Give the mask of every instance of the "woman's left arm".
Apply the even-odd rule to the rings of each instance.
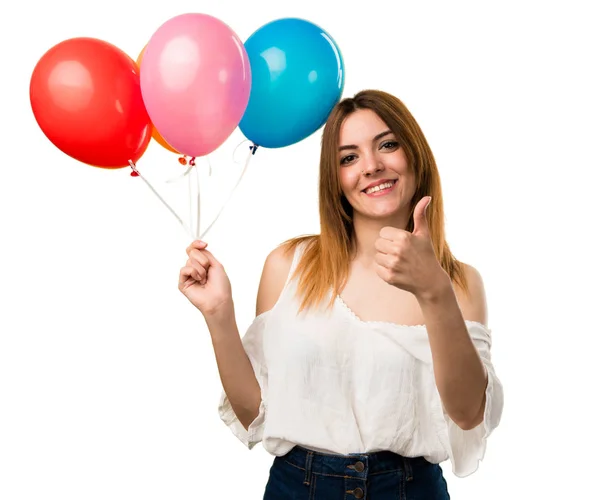
[[[469,292],[468,296],[460,294],[460,302],[446,273],[441,277],[438,286],[416,295],[424,317],[431,347],[435,380],[443,405],[449,417],[463,430],[472,429],[482,422],[486,403],[487,371],[469,334],[464,317],[487,326],[487,310],[485,292],[482,279],[476,269],[470,266],[465,266]]]
[[[438,261],[433,247],[426,210],[431,197],[424,197],[413,210],[414,230],[410,232],[392,227],[383,228],[375,244],[376,253],[375,260],[379,276],[389,284],[414,294],[422,309],[431,347],[435,380],[446,413],[461,428],[468,431],[482,422],[485,409],[488,372],[468,331],[465,319],[476,321],[486,326],[487,318],[486,299],[482,280],[478,272],[471,266],[465,266],[469,291],[460,306],[450,278]]]

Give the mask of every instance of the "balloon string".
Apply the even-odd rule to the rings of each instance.
[[[232,154],[232,161],[237,164],[241,162],[236,161],[235,158],[237,152],[240,147],[244,142],[248,142],[248,139],[245,139],[239,143],[235,148]],[[249,141],[251,145],[250,144],[250,149],[254,152],[251,154],[255,154],[254,153],[258,147],[258,146],[253,143],[251,142],[253,141]]]
[[[204,237],[216,222],[218,220],[224,209],[231,199],[236,189],[240,183],[245,174],[249,164],[252,157],[255,153],[258,147],[258,146],[254,144],[250,147],[250,151],[248,154],[243,168],[238,180],[235,185],[231,191],[227,200],[222,206],[216,217],[204,231],[200,236],[200,239],[203,239]]]
[[[198,170],[196,166],[195,158],[190,163],[193,169],[194,166],[193,177],[195,177],[196,185],[195,187],[196,191],[196,222],[195,226],[194,239],[197,239],[200,232],[201,211],[200,198],[200,180]],[[188,178],[188,198],[190,227],[194,227],[193,196],[192,174]]]
[[[195,235],[197,240],[199,238],[201,223],[200,225],[201,217],[201,213],[200,190],[200,180],[197,166],[194,173],[196,180],[196,197],[197,209],[196,230]]]
[[[190,228],[194,226],[193,212],[192,207],[192,175],[188,175],[188,204],[189,216],[189,220]],[[195,239],[197,234],[193,234],[193,239]]]
[[[177,214],[167,203],[154,188],[148,181],[139,171],[133,161],[129,160],[129,164],[131,168],[145,183],[150,189],[174,216],[182,226],[187,233],[193,238],[195,238],[191,230]]]
[[[188,163],[188,167],[183,174],[179,175],[178,175],[167,180],[166,183],[171,183],[179,180],[187,176],[192,170],[195,165],[195,163],[196,157],[192,157]]]
[[[188,166],[188,167],[184,173],[180,175],[178,175],[167,180],[166,183],[171,183],[179,180],[188,175],[191,171],[193,167],[194,166]]]
[[[187,176],[191,172],[194,165],[193,158],[188,165],[188,167],[184,173],[171,178],[166,181],[168,183],[172,183],[181,179]],[[208,166],[208,173],[209,177],[212,176],[212,166],[209,155],[203,157],[206,159]],[[234,150],[232,156],[234,163],[239,163],[235,159],[235,155],[240,146],[245,142],[247,142],[247,139],[245,139],[239,143]],[[255,150],[259,147],[253,145],[249,147]]]
[[[208,155],[205,157],[208,165],[208,172],[209,177],[212,176],[212,167],[209,156]]]

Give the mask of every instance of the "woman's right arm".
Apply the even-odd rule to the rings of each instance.
[[[249,426],[258,416],[261,403],[261,389],[248,356],[244,348],[236,322],[233,301],[231,301],[205,317],[210,333],[220,377],[224,391],[235,414],[242,425],[247,430]],[[275,304],[285,284],[292,261],[292,255],[284,253],[282,248],[278,247],[269,254],[265,262],[259,285],[256,303],[256,312],[257,316],[271,309]]]
[[[233,304],[230,312],[216,313],[217,317],[211,316],[205,318],[210,332],[218,369],[222,385],[233,410],[242,425],[246,429],[258,415],[261,398],[261,390],[250,361],[241,341],[233,310]]]

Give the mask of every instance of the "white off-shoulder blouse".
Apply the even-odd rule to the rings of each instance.
[[[484,456],[487,439],[500,422],[504,403],[503,389],[491,360],[491,330],[478,322],[466,321],[466,326],[481,357],[488,374],[484,420],[476,428],[466,431],[457,426],[445,412],[434,380],[431,350],[425,325],[411,326],[360,320],[338,296],[333,309],[297,313],[299,302],[295,296],[296,282],[289,278],[275,306],[270,310],[256,317],[242,339],[261,389],[262,399],[258,415],[246,430],[237,418],[223,390],[217,410],[221,419],[250,450],[261,441],[266,452],[281,457],[297,444],[313,450],[339,454],[361,453],[388,450],[407,457],[421,456],[434,464],[450,460],[455,476],[464,477],[475,472]],[[290,275],[296,266],[300,249],[295,253]]]

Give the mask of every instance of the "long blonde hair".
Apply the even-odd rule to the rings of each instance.
[[[319,190],[320,234],[296,237],[285,241],[282,245],[286,251],[293,251],[298,244],[307,243],[291,278],[298,278],[298,290],[301,300],[300,310],[319,305],[330,293],[330,308],[347,281],[352,255],[354,233],[352,208],[343,194],[340,183],[338,154],[340,130],[345,119],[356,110],[371,109],[388,125],[406,154],[409,164],[415,174],[416,188],[411,204],[411,214],[418,202],[425,196],[433,196],[426,212],[435,253],[439,263],[448,274],[452,281],[468,292],[464,265],[453,256],[445,239],[443,202],[440,178],[434,156],[420,127],[403,102],[394,96],[380,90],[364,90],[351,97],[341,100],[332,111],[324,128],[321,148]],[[406,231],[414,230],[414,222],[411,216]]]

